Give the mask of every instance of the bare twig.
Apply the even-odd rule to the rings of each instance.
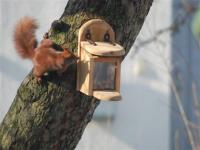
[[[149,39],[143,40],[138,41],[138,43],[135,47],[136,50],[135,51],[133,55],[131,56],[133,56],[137,53],[139,49],[153,42],[157,42],[159,41],[159,37],[164,34],[169,32],[174,33],[179,30],[180,27],[184,25],[191,16],[193,14],[197,11],[197,5],[195,4],[190,4],[186,2],[183,0],[182,1],[181,5],[183,10],[185,10],[186,13],[182,17],[178,16],[176,18],[170,26],[165,28],[161,29],[158,31],[151,37]]]
[[[192,129],[190,128],[189,121],[188,119],[182,103],[181,101],[181,97],[179,93],[175,84],[175,83],[174,79],[170,76],[171,74],[171,70],[167,62],[166,63],[166,59],[161,55],[161,57],[165,66],[166,66],[167,71],[170,77],[171,88],[174,94],[175,98],[178,108],[178,109],[180,113],[180,115],[183,121],[186,131],[187,135],[188,135],[188,139],[191,146],[192,150],[199,150],[196,148],[195,141],[194,137],[192,133]],[[158,49],[159,51],[159,48]]]
[[[180,16],[180,15],[176,17],[176,18],[170,26],[163,29],[159,30],[151,37],[145,40],[141,40],[140,38],[137,42],[138,43],[135,47],[135,50],[133,54],[131,55],[132,57],[136,55],[142,47],[143,47],[150,44],[150,43],[155,42],[156,44],[161,43],[162,45],[162,41],[160,39],[161,36],[166,33],[176,33],[180,28],[181,27],[186,24],[193,14],[197,11],[198,6],[199,5],[186,2],[186,0],[182,0],[180,4],[181,8],[184,12],[184,14]],[[180,115],[183,121],[183,123],[185,127],[189,142],[191,146],[192,150],[199,150],[198,143],[199,142],[195,141],[195,135],[193,135],[192,129],[199,129],[199,126],[193,123],[191,123],[187,117],[186,111],[184,109],[181,98],[180,93],[179,93],[174,80],[171,76],[170,78],[171,87],[173,94],[174,92],[175,99],[178,106],[178,109],[180,113]],[[164,57],[163,60],[163,61],[167,69],[169,76],[171,75],[171,71]],[[198,100],[197,95],[196,91],[193,91],[193,99],[194,97],[196,104]],[[157,48],[158,50],[160,49],[158,48]]]

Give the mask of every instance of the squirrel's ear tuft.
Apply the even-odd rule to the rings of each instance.
[[[40,46],[45,47],[52,47],[54,43],[52,40],[48,39],[43,39],[40,44]]]

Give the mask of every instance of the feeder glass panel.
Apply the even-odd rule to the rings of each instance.
[[[94,70],[94,74],[93,89],[96,90],[115,90],[115,72],[116,74],[115,67],[115,63],[107,62],[96,62],[95,65]]]

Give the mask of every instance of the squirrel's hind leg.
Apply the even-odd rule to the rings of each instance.
[[[35,66],[33,70],[33,74],[36,78],[39,83],[43,82],[42,81],[42,77],[45,72],[46,71],[42,68],[43,67]]]

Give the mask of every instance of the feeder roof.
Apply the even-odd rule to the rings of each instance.
[[[110,43],[104,42],[95,42],[95,44],[92,44],[87,41],[82,41],[81,43],[81,47],[85,49],[85,50],[93,55],[102,56],[122,56],[126,53],[125,52],[124,48],[120,45],[116,43],[114,45]]]

